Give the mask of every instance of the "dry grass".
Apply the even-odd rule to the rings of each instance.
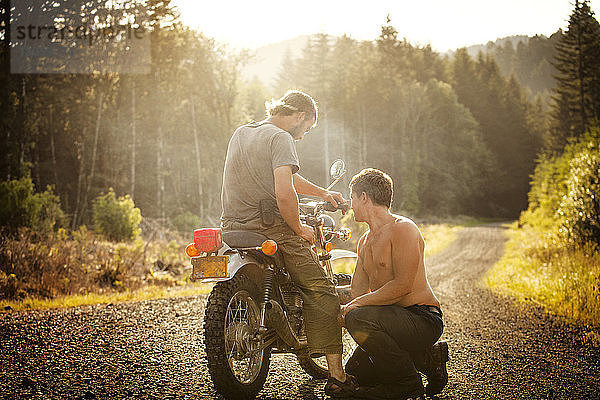
[[[41,239],[33,231],[21,230],[17,238],[1,236],[0,257],[0,298],[6,305],[23,303],[35,308],[42,307],[46,304],[59,304],[70,305],[91,304],[105,298],[109,302],[132,299],[137,295],[139,299],[146,298],[153,293],[158,296],[168,292],[167,288],[181,287],[187,283],[188,272],[186,266],[188,260],[184,253],[185,241],[140,240],[130,243],[114,243],[101,240],[84,228],[71,234],[61,231],[48,238]]]
[[[554,235],[546,231],[535,229],[527,225],[519,230],[514,223],[509,233],[509,240],[506,245],[504,257],[486,274],[485,281],[494,291],[514,297],[523,302],[533,302],[556,314],[563,316],[572,321],[577,320],[600,326],[600,254],[589,249],[579,249],[568,247]]]
[[[420,228],[425,241],[425,257],[430,256],[438,253],[446,249],[450,244],[456,240],[457,234],[463,227],[462,225],[453,225],[445,223],[437,224],[424,225]]]
[[[152,285],[135,291],[113,292],[100,294],[98,293],[90,293],[83,295],[77,295],[63,296],[52,299],[29,298],[19,301],[12,301],[4,300],[0,301],[0,312],[8,307],[14,310],[41,309],[49,309],[75,307],[84,305],[101,304],[120,303],[162,298],[170,298],[191,296],[209,293],[213,284],[198,284],[172,287],[156,286]]]

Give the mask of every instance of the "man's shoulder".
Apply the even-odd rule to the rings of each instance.
[[[394,239],[405,238],[409,237],[420,236],[420,231],[418,227],[415,222],[411,219],[403,216],[395,215],[396,219],[394,223],[391,228],[392,234]]]
[[[271,122],[263,121],[255,122],[257,121],[252,121],[248,123],[241,126],[236,129],[236,132],[253,132],[266,134],[268,135],[285,134],[290,135],[286,131],[280,128]]]

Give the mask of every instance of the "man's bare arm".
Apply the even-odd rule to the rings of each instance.
[[[318,186],[309,181],[297,173],[293,175],[293,184],[297,192],[297,193],[311,196],[322,197],[325,193],[325,189]]]
[[[401,300],[405,295],[409,294],[418,270],[421,254],[417,228],[410,224],[404,223],[395,226],[392,235],[392,266],[394,274],[394,278],[375,291],[367,293],[356,298],[348,305],[352,308],[369,305],[385,305],[394,304]]]
[[[364,235],[360,239],[357,248],[358,256],[354,274],[353,274],[351,283],[352,284],[336,288],[341,304],[347,304],[355,298],[369,292],[369,281],[368,276],[364,270],[363,263],[364,252],[362,252],[362,244],[364,240]]]
[[[340,193],[333,191],[329,191],[319,186],[314,184],[303,177],[297,173],[292,176],[294,187],[297,193],[312,196],[318,197],[326,201],[330,202],[337,207],[338,203],[345,203],[345,201]]]
[[[285,165],[273,169],[274,177],[275,193],[278,207],[284,220],[295,233],[312,243],[314,242],[314,233],[311,227],[301,224],[299,217],[299,210],[297,194],[293,184],[292,177],[293,176],[291,166]]]
[[[358,255],[355,271],[352,278],[351,285],[351,293],[352,299],[356,298],[365,294],[369,292],[369,279],[367,274],[364,269],[364,253],[363,247],[366,235],[365,233],[359,240],[357,247],[357,251]]]

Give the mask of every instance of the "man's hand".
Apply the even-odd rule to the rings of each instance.
[[[343,286],[336,286],[336,292],[338,296],[341,305],[344,305],[351,302],[353,298],[351,294],[351,285],[347,285]]]
[[[304,224],[300,224],[300,230],[296,233],[301,237],[306,240],[313,246],[315,242],[314,229]]]
[[[345,316],[346,316],[348,312],[359,307],[358,303],[354,301],[353,301],[349,303],[340,307],[340,313],[338,316],[338,320],[339,324],[343,327],[345,327]]]
[[[342,204],[346,203],[346,201],[343,197],[341,193],[333,191],[325,191],[325,192],[322,197],[323,200],[326,201],[330,202],[333,206],[338,207],[338,204]]]

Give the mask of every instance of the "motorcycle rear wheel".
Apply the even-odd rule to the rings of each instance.
[[[231,280],[215,284],[207,303],[204,320],[205,342],[209,373],[217,391],[224,397],[228,399],[252,399],[263,387],[267,377],[270,360],[270,349],[257,350],[260,345],[258,341],[253,340],[260,324],[259,291],[255,284],[243,274],[238,274]]]

